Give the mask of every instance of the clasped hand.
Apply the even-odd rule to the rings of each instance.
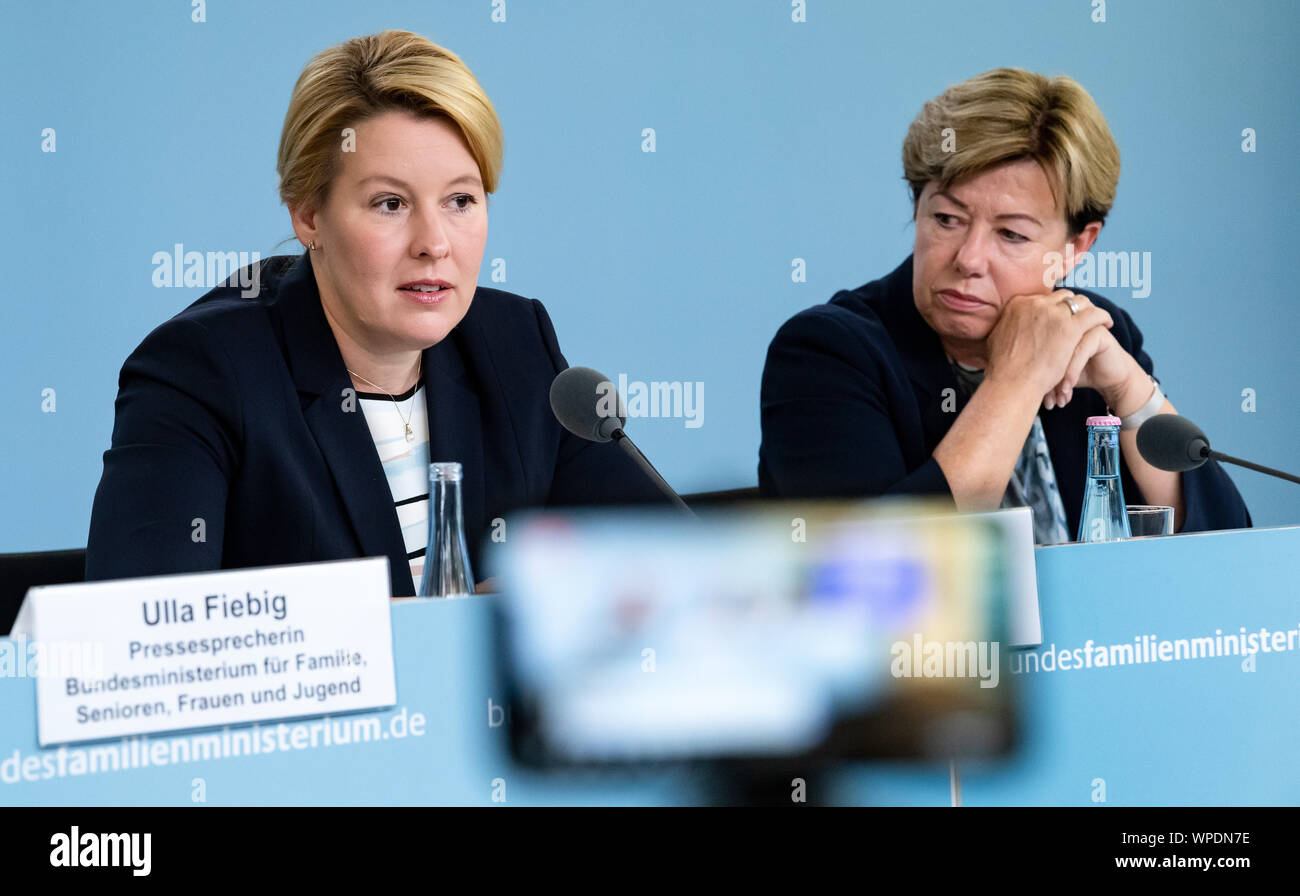
[[[1027,384],[1041,394],[1043,406],[1048,409],[1068,404],[1076,387],[1088,387],[1098,390],[1112,407],[1135,375],[1146,376],[1135,360],[1117,341],[1111,331],[1114,322],[1110,314],[1084,297],[1063,288],[1047,294],[1014,296],[1008,301],[987,340],[988,358],[986,376]],[[1078,309],[1077,314],[1071,311],[1067,299],[1072,300]]]

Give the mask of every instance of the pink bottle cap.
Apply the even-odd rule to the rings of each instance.
[[[1123,423],[1118,417],[1106,415],[1100,416],[1091,416],[1086,419],[1086,426],[1119,426]]]

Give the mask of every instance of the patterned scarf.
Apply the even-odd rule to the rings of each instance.
[[[1000,506],[1005,508],[1027,506],[1031,509],[1035,544],[1059,544],[1071,541],[1066,524],[1066,518],[1040,418],[1035,415],[1031,429],[1016,463]],[[972,395],[984,378],[983,370],[968,368],[948,358],[960,387],[967,396]]]

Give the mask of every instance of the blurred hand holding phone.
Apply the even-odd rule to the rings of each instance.
[[[1015,577],[1005,529],[989,519],[940,513],[929,503],[804,503],[707,512],[697,520],[646,510],[552,511],[513,518],[500,558],[502,654],[513,707],[512,742],[520,758],[543,765],[780,757],[870,758],[944,758],[1003,755],[1015,736],[1014,687],[1004,671],[1008,596]]]

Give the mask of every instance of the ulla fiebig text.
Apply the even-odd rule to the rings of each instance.
[[[201,617],[204,621],[218,618],[267,617],[279,621],[285,619],[287,612],[287,603],[285,595],[279,594],[273,596],[264,590],[262,597],[246,591],[245,596],[230,598],[224,593],[207,595],[203,598],[200,617],[193,604],[173,599],[146,601],[142,603],[143,619],[146,625],[189,623]]]

